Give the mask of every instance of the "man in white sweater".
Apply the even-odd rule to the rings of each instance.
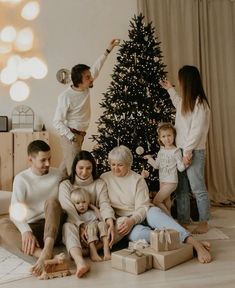
[[[64,157],[61,168],[65,175],[70,175],[72,163],[76,154],[80,151],[90,122],[91,115],[90,100],[90,88],[92,88],[94,80],[98,77],[100,71],[108,55],[114,47],[118,45],[120,41],[117,39],[113,39],[104,53],[97,60],[91,68],[84,64],[78,64],[73,67],[71,71],[71,75],[72,85],[59,95],[58,99],[58,103],[53,121],[53,125],[61,137],[61,145]],[[63,77],[69,77],[63,71],[62,77],[59,81],[62,83],[67,83]]]
[[[5,247],[28,261],[29,257],[24,256],[33,256],[38,258],[36,262],[32,267],[32,273],[37,276],[41,275],[44,269],[45,261],[53,258],[53,248],[56,241],[58,241],[57,237],[62,213],[62,209],[58,199],[58,189],[60,178],[60,173],[58,169],[54,168],[50,168],[50,161],[51,157],[49,144],[41,140],[35,140],[28,145],[28,156],[30,167],[16,175],[13,184],[13,190],[10,209],[10,218],[2,219],[0,223],[1,228],[0,233],[1,242]]]

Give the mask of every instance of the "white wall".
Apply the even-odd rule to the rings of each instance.
[[[34,27],[39,47],[37,50],[41,53],[48,65],[49,72],[46,78],[42,80],[32,80],[29,82],[31,89],[31,95],[26,101],[18,103],[11,100],[9,94],[8,89],[0,84],[0,115],[7,115],[10,119],[13,108],[18,105],[22,104],[30,106],[45,125],[50,134],[50,142],[52,149],[52,165],[57,166],[61,159],[61,152],[59,144],[59,138],[52,126],[52,120],[57,102],[57,97],[66,87],[55,80],[56,71],[63,67],[70,68],[79,63],[83,63],[91,66],[96,59],[106,48],[112,38],[128,39],[128,35],[129,23],[131,19],[137,12],[137,0],[46,0],[44,1],[39,1],[41,6],[41,12],[38,18],[30,24]],[[96,127],[95,122],[98,118],[101,112],[99,107],[99,103],[110,82],[113,65],[115,64],[117,48],[114,48],[113,52],[108,58],[103,68],[99,77],[96,81],[91,93],[92,100],[92,115],[91,124],[83,146],[84,149],[91,150],[94,144],[88,139],[90,135],[96,133]]]

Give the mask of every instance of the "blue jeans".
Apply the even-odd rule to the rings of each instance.
[[[190,191],[195,195],[198,209],[199,213],[199,220],[200,222],[204,221],[208,221],[210,216],[210,203],[208,194],[207,189],[205,183],[204,173],[205,161],[205,150],[194,150],[193,153],[192,164],[184,171],[178,173],[179,179],[178,187],[176,191],[177,209],[177,218],[180,223],[184,223],[186,224],[190,222],[190,199],[189,195]]]
[[[136,241],[141,239],[145,239],[149,244],[150,240],[150,234],[151,230],[156,229],[154,228],[161,229],[173,229],[179,232],[181,242],[184,242],[187,237],[191,234],[181,226],[171,217],[170,217],[166,214],[158,207],[150,207],[147,213],[146,219],[145,223],[135,225],[134,227],[128,236],[129,240],[132,241]]]

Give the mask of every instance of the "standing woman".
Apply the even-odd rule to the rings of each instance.
[[[178,77],[181,95],[180,97],[167,79],[160,82],[161,86],[168,91],[173,104],[176,109],[176,114],[175,125],[177,133],[176,140],[177,147],[181,148],[183,152],[183,162],[188,168],[179,174],[179,182],[176,195],[177,205],[178,220],[181,224],[186,225],[190,222],[190,205],[189,192],[192,191],[196,198],[199,215],[199,224],[193,231],[193,233],[205,233],[209,230],[208,223],[210,215],[210,204],[204,176],[205,157],[207,136],[209,128],[210,114],[209,104],[203,88],[200,74],[197,68],[193,66],[186,65],[181,68],[178,73]]]

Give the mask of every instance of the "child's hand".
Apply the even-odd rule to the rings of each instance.
[[[148,178],[149,176],[149,171],[143,169],[141,173],[141,176],[145,178]]]
[[[147,160],[153,157],[150,155],[144,155],[143,158]]]

